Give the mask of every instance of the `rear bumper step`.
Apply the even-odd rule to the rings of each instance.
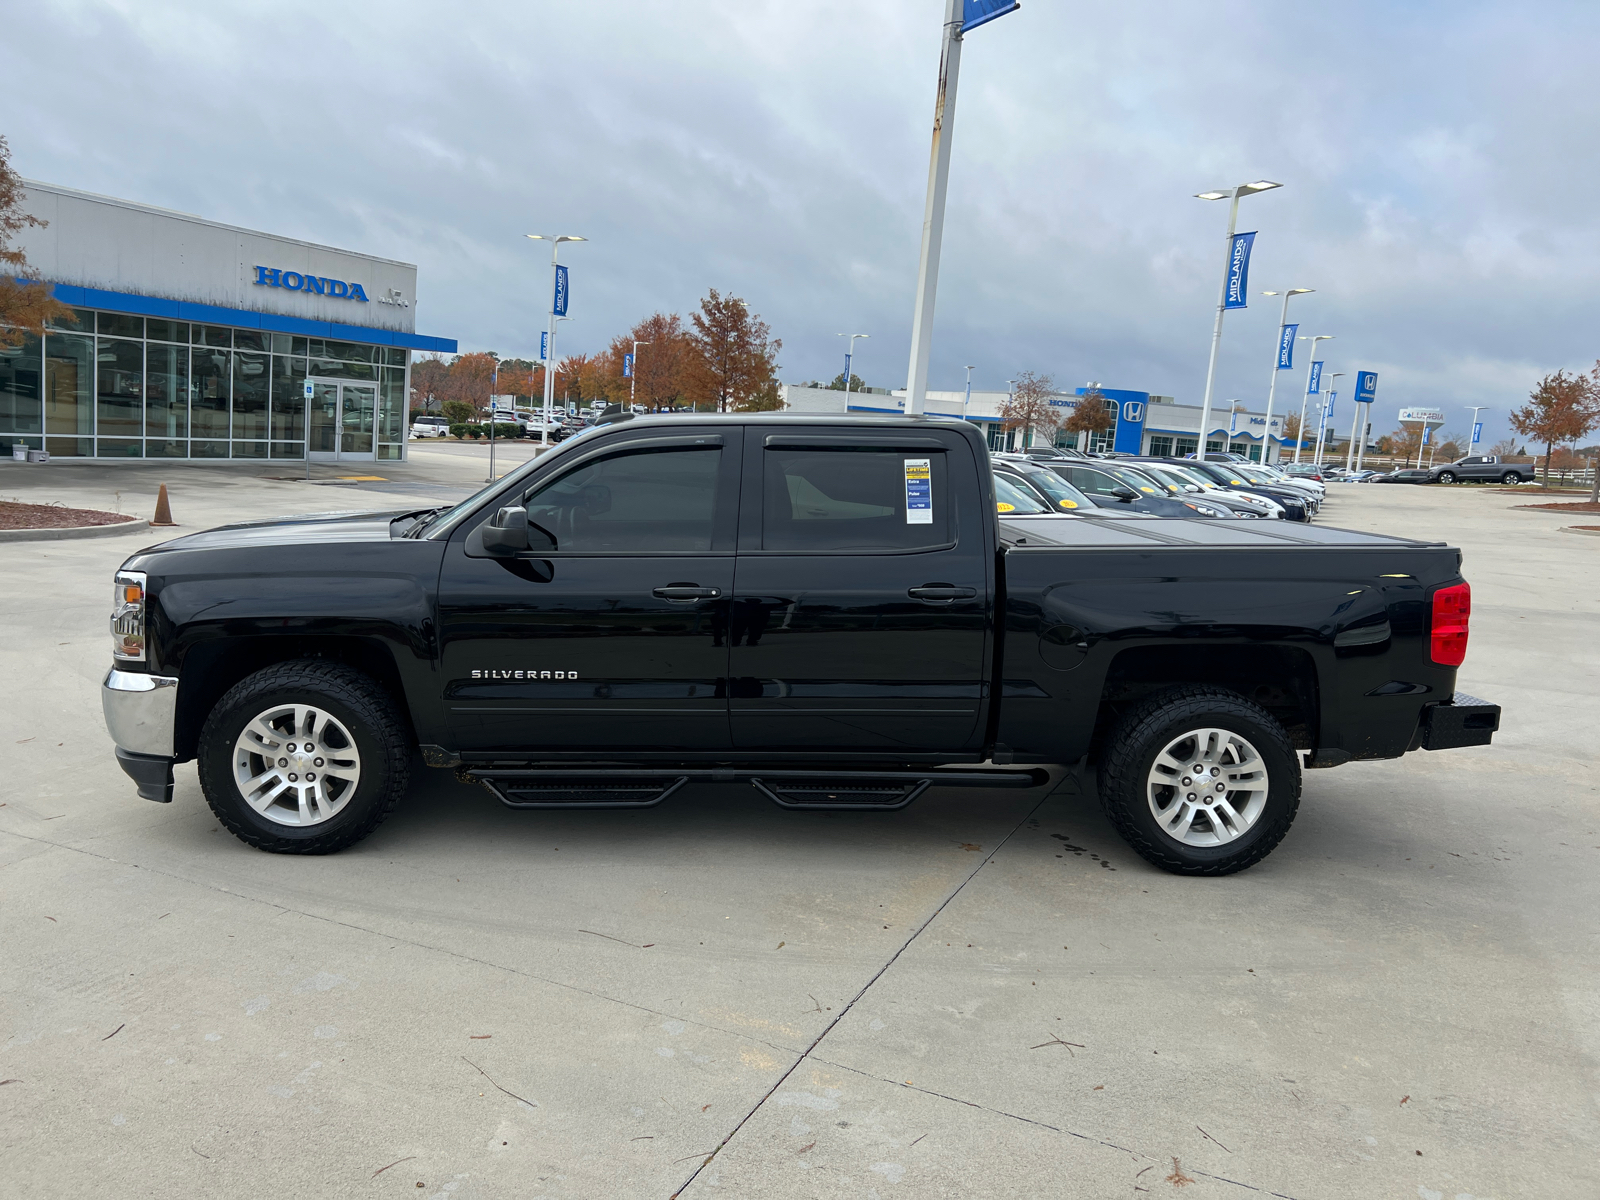
[[[1430,705],[1425,708],[1422,720],[1421,744],[1424,749],[1433,750],[1491,744],[1493,734],[1498,731],[1501,712],[1500,706],[1457,691],[1448,703]]]
[[[893,811],[905,808],[930,787],[1030,788],[1048,782],[1046,771],[843,771],[704,768],[668,769],[660,772],[609,767],[585,768],[561,767],[462,767],[457,773],[463,781],[480,783],[503,803],[516,809],[653,808],[690,781],[744,782],[781,807],[792,810]]]

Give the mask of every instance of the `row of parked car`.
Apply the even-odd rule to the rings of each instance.
[[[1004,516],[1063,514],[1111,520],[1160,518],[1269,519],[1309,522],[1318,513],[1325,496],[1326,487],[1319,479],[1294,477],[1276,467],[1249,463],[1232,455],[1210,455],[1205,459],[1147,456],[1091,457],[1076,451],[1033,447],[1019,453],[992,453],[998,510]]]

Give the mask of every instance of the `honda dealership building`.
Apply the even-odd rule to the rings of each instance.
[[[190,215],[31,181],[26,184],[25,211],[49,224],[22,231],[19,247],[75,315],[10,353],[0,352],[0,447],[20,443],[56,457],[111,458],[378,461],[405,458],[410,352],[456,352],[455,340],[415,333],[416,266],[216,223]]]

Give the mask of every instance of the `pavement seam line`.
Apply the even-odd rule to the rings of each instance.
[[[1158,1163],[1168,1156],[1155,1156],[1096,1137],[1042,1121],[907,1083],[877,1076],[869,1072],[843,1064],[813,1057],[813,1061],[887,1084],[942,1099],[1045,1129],[1130,1154],[1138,1158]],[[1297,1200],[1297,1198],[1208,1172],[1186,1165],[1185,1171],[1241,1187],[1283,1200]]]
[[[247,902],[272,908],[329,924],[453,958],[613,1003],[645,1014],[673,1020],[747,1042],[755,1042],[783,1053],[796,1053],[796,1048],[770,1042],[741,1031],[730,1030],[680,1015],[647,1008],[638,1004],[572,984],[536,975],[521,969],[419,941],[247,895],[144,865],[9,830],[0,830],[0,834],[16,837],[40,845],[93,857],[116,865],[129,867]]]
[[[1060,785],[1057,780],[1057,787],[1051,787],[1005,836],[908,936],[900,946],[866,982],[795,1060],[672,1194],[668,1200],[677,1200],[705,1168],[813,1052],[854,1006],[923,932],[1011,839],[1039,810]]]

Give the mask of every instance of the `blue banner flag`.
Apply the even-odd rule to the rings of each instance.
[[[1323,361],[1313,361],[1310,365],[1310,373],[1307,394],[1314,395],[1320,392],[1320,378],[1323,366]]]
[[[1248,269],[1250,255],[1256,232],[1234,234],[1231,245],[1225,299],[1225,309],[1240,309],[1248,307]]]
[[[1481,437],[1482,425],[1481,421],[1474,424],[1471,439],[1471,445],[1475,447],[1479,444]]]
[[[546,361],[548,358],[548,331],[540,333],[540,346],[539,357],[540,361]]]
[[[633,370],[634,354],[624,354],[623,367],[623,378],[632,378]]]
[[[567,316],[569,295],[568,274],[568,267],[557,265],[555,271],[555,290],[553,302],[553,314],[559,316]]]
[[[1371,402],[1375,400],[1375,394],[1377,383],[1377,373],[1372,371],[1357,371],[1356,376],[1356,386],[1354,398],[1358,402]]]
[[[1017,10],[1020,6],[1019,0],[964,0],[962,32],[964,34],[981,25]]]
[[[1432,427],[1425,424],[1423,432],[1422,445],[1426,446],[1431,444],[1431,433]]]
[[[1280,342],[1278,352],[1277,369],[1286,370],[1293,368],[1293,350],[1299,324],[1287,324],[1280,327]]]

